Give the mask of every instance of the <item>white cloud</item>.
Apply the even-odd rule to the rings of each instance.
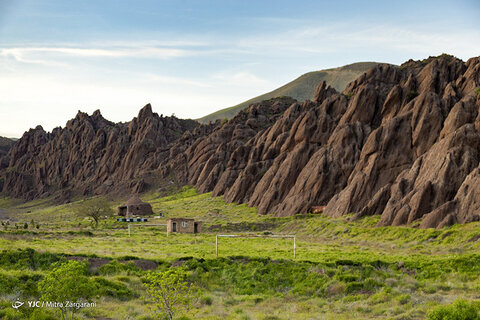
[[[41,123],[47,129],[62,125],[80,109],[90,112],[100,107],[104,116],[114,121],[129,121],[143,104],[150,102],[156,111],[167,115],[174,113],[178,116],[196,118],[225,107],[231,106],[273,89],[298,76],[303,72],[364,60],[400,63],[410,58],[421,58],[446,52],[464,59],[480,54],[480,30],[452,30],[441,31],[413,26],[355,25],[344,23],[324,25],[320,23],[291,23],[292,28],[238,37],[203,35],[196,37],[171,36],[172,40],[164,41],[160,40],[124,42],[66,43],[33,44],[29,46],[14,45],[0,48],[0,118],[2,122],[1,130],[11,135],[13,131],[17,136],[30,127]]]
[[[411,26],[398,27],[383,25],[359,25],[354,27],[350,24],[342,23],[327,26],[315,26],[309,25],[297,26],[291,29],[273,34],[262,34],[244,38],[237,42],[240,48],[247,48],[265,56],[270,56],[278,52],[286,54],[301,54],[302,52],[316,54],[331,54],[335,55],[342,54],[347,50],[353,53],[363,50],[367,50],[373,56],[377,55],[377,52],[386,56],[393,51],[402,50],[404,54],[429,55],[434,55],[442,53],[449,53],[464,59],[480,55],[480,30],[475,29],[465,30],[458,30],[453,27],[449,30],[434,30],[422,28],[417,25]]]
[[[115,58],[124,58],[128,57],[141,58],[166,59],[182,57],[186,56],[191,53],[187,50],[176,48],[141,47],[140,48],[128,47],[102,48],[61,47],[60,47],[16,47],[12,48],[8,48],[0,49],[0,56],[11,56],[20,62],[31,63],[38,63],[45,64],[49,62],[46,58],[60,55],[77,57],[82,58],[94,57]],[[43,57],[39,59],[38,57]]]

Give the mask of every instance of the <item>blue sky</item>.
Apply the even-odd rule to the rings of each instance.
[[[411,58],[420,59],[449,52],[464,60],[480,54],[480,2],[472,0],[444,1],[219,1],[100,1],[21,1],[0,0],[0,136],[19,137],[26,130],[39,124],[49,131],[56,126],[62,126],[80,110],[90,113],[99,108],[108,120],[129,122],[143,105],[150,102],[157,113],[187,118],[197,118],[224,107],[228,107],[276,88],[306,72],[362,61],[375,61],[399,64]]]

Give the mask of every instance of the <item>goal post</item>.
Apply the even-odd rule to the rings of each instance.
[[[221,234],[217,234],[215,243],[216,249],[216,257],[218,257],[219,238],[223,237],[226,238],[289,238],[293,239],[293,258],[296,259],[296,235],[239,235]]]

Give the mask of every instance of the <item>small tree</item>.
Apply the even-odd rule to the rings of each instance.
[[[105,199],[101,198],[95,198],[87,200],[80,203],[76,213],[80,216],[89,217],[93,219],[95,223],[95,227],[98,227],[98,223],[101,217],[106,216],[113,216],[114,212],[109,203]]]
[[[60,264],[57,263],[51,272],[39,283],[38,287],[42,295],[41,300],[48,301],[60,302],[64,304],[60,308],[62,315],[62,319],[67,320],[69,308],[65,305],[65,301],[76,302],[80,300],[88,300],[94,296],[96,288],[95,284],[88,278],[88,268],[86,263],[77,261],[70,260],[70,261]],[[70,319],[73,319],[73,315],[77,308],[71,308],[71,315]]]
[[[173,268],[161,273],[153,272],[147,273],[144,284],[148,298],[151,303],[150,307],[152,311],[152,315],[157,319],[173,319],[175,315],[182,311],[185,312],[191,308],[198,295],[197,291],[192,284],[187,281],[187,274],[183,269]]]

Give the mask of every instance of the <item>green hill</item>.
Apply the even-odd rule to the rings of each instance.
[[[0,147],[9,148],[14,144],[17,139],[14,139],[3,137],[0,136]]]
[[[347,84],[378,63],[374,62],[360,62],[341,67],[311,72],[307,73],[277,89],[234,106],[220,110],[196,120],[202,123],[207,123],[218,119],[231,118],[235,116],[240,110],[249,106],[250,104],[276,97],[289,96],[299,101],[305,101],[313,98],[314,91],[319,84],[324,81],[338,91],[343,91]]]
[[[13,139],[2,137],[0,135],[0,156],[2,156],[8,152],[15,142]]]

